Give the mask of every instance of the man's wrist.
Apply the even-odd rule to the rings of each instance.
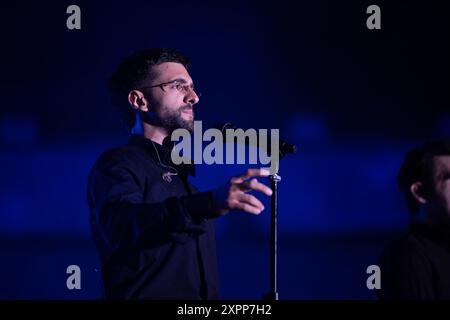
[[[221,214],[219,210],[215,204],[213,193],[213,191],[207,191],[205,192],[197,193],[186,198],[186,209],[196,222],[200,222],[206,219],[215,218]]]

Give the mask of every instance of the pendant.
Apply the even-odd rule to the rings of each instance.
[[[163,180],[169,183],[172,181],[171,175],[170,172],[166,172],[162,174],[162,176]]]

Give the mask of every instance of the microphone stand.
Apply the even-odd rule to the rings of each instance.
[[[278,185],[281,180],[281,176],[278,175],[279,169],[279,161],[275,167],[276,169],[274,174],[268,176],[271,183],[272,194],[271,199],[270,231],[270,269],[269,273],[270,281],[270,292],[263,296],[266,301],[267,300],[275,301],[279,300],[277,277],[277,271],[278,265],[277,266],[278,225]],[[284,142],[280,149],[280,155],[279,160],[281,160],[286,154],[291,153],[296,153],[297,149],[295,145],[291,145]]]
[[[278,295],[277,284],[277,245],[278,235],[277,231],[278,225],[278,184],[281,180],[281,176],[276,173],[269,176],[271,183],[271,188],[273,192],[271,198],[271,205],[270,228],[270,292],[266,295],[266,299],[275,301],[279,299]]]
[[[297,152],[297,148],[295,144],[291,144],[284,140],[279,140],[279,158],[276,164],[276,168],[275,173],[269,176],[271,183],[271,187],[273,192],[271,198],[271,211],[270,234],[270,287],[271,291],[263,296],[263,299],[268,300],[278,300],[277,281],[277,241],[278,233],[277,235],[278,209],[278,184],[281,180],[281,176],[278,175],[280,160],[287,154],[293,154]],[[216,125],[215,128],[221,130],[222,134],[224,134],[228,128],[233,130],[238,129],[230,123]]]

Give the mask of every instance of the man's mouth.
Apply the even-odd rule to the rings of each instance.
[[[193,109],[191,108],[183,108],[181,111],[184,113],[191,115],[193,115]]]

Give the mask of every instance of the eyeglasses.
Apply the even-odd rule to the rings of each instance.
[[[158,84],[157,85],[140,87],[142,88],[140,89],[148,88],[152,88],[159,87],[162,91],[166,92],[167,91],[163,88],[166,86],[170,86],[170,88],[178,91],[183,94],[187,94],[192,90],[199,98],[202,94],[201,93],[197,93],[192,85],[190,85],[186,83],[183,83],[179,80],[177,79],[172,81]]]

